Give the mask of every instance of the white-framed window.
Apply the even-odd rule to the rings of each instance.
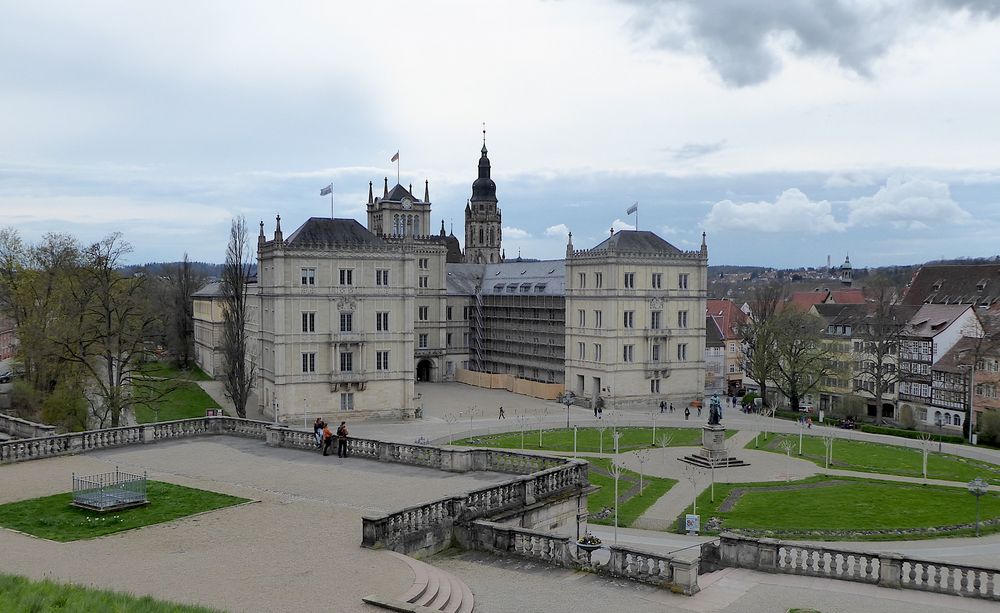
[[[689,273],[682,273],[678,275],[678,289],[688,289],[689,281]]]
[[[384,332],[389,330],[389,312],[376,312],[376,330]]]
[[[662,281],[663,273],[652,273],[651,278],[651,287],[654,289],[658,289],[662,288]]]
[[[316,368],[316,353],[312,352],[305,352],[301,354],[302,360],[302,373],[310,373],[315,372]]]
[[[428,288],[429,286],[429,277],[425,275],[424,276],[420,276],[418,279],[418,287],[421,288]]]
[[[624,288],[629,289],[635,289],[635,272],[624,272]]]
[[[340,352],[340,372],[353,372],[353,352]]]
[[[354,410],[354,392],[348,392],[346,393],[340,393],[340,407],[342,411],[350,411]]]
[[[381,371],[385,371],[389,370],[389,350],[382,350],[380,351],[376,351],[376,370]]]
[[[578,327],[586,327],[586,311],[583,309],[578,309]]]
[[[301,312],[301,331],[307,333],[311,332],[315,332],[315,312]]]
[[[376,269],[376,286],[389,286],[389,269]]]
[[[634,362],[634,345],[628,344],[623,346],[623,362]]]
[[[598,362],[602,362],[602,345],[599,343],[594,343],[593,347],[594,351],[594,361]]]
[[[650,329],[661,329],[661,311],[652,311],[650,314]]]
[[[586,288],[586,273],[582,272],[581,272],[579,273],[578,274],[578,284],[579,288]]]
[[[677,361],[687,361],[687,343],[681,343],[677,345]]]
[[[654,394],[658,394],[660,391],[660,379],[650,379],[650,393]]]
[[[627,329],[634,328],[634,311],[623,311],[623,327]]]
[[[306,268],[301,268],[301,285],[314,286],[316,277],[316,268],[312,267]]]
[[[660,362],[660,343],[655,343],[651,345],[651,362]]]
[[[586,360],[586,342],[578,342],[578,359],[582,361],[582,360]]]
[[[602,317],[603,314],[601,310],[595,310],[594,313],[595,318],[594,319],[594,327],[600,330],[603,326]]]
[[[429,258],[419,258],[418,261],[418,268],[425,270],[429,269]]]
[[[340,315],[340,332],[353,332],[353,313],[349,312],[341,312]]]
[[[428,321],[429,313],[429,306],[419,306],[418,309],[418,321]]]
[[[339,269],[339,277],[340,285],[344,285],[346,286],[353,285],[353,269]]]
[[[428,334],[418,334],[418,348],[424,349],[428,347]]]
[[[677,322],[678,328],[688,328],[688,312],[685,310],[677,312]]]
[[[599,289],[603,287],[603,273],[599,272],[594,272],[594,286]]]

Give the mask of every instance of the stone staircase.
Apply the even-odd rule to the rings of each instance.
[[[362,601],[392,611],[411,613],[428,613],[432,612],[451,613],[472,613],[474,609],[474,596],[470,588],[462,581],[453,575],[416,559],[395,552],[389,551],[388,554],[395,556],[408,564],[415,575],[414,583],[406,593],[394,599],[387,599],[376,596],[365,596]]]

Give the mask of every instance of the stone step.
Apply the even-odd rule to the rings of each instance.
[[[712,469],[712,463],[705,457],[701,455],[694,454],[678,458],[682,462],[683,462],[703,468]],[[727,468],[749,466],[749,463],[734,457],[729,457],[716,461],[715,468]]]
[[[386,608],[384,603],[391,602],[408,605],[415,610],[438,611],[445,613],[473,613],[475,598],[470,588],[462,581],[453,575],[424,562],[395,552],[389,552],[407,563],[414,573],[414,583],[406,592],[394,601],[370,602]]]

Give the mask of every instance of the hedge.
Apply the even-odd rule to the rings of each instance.
[[[888,435],[912,439],[918,439],[925,433],[918,431],[864,424],[860,424],[859,428],[862,432]],[[937,442],[945,442],[959,444],[965,443],[964,438],[960,436],[931,434],[931,440]]]

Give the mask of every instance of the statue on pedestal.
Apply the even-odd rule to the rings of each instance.
[[[708,425],[720,425],[722,412],[721,407],[721,403],[718,395],[714,395],[710,402],[710,408]]]

